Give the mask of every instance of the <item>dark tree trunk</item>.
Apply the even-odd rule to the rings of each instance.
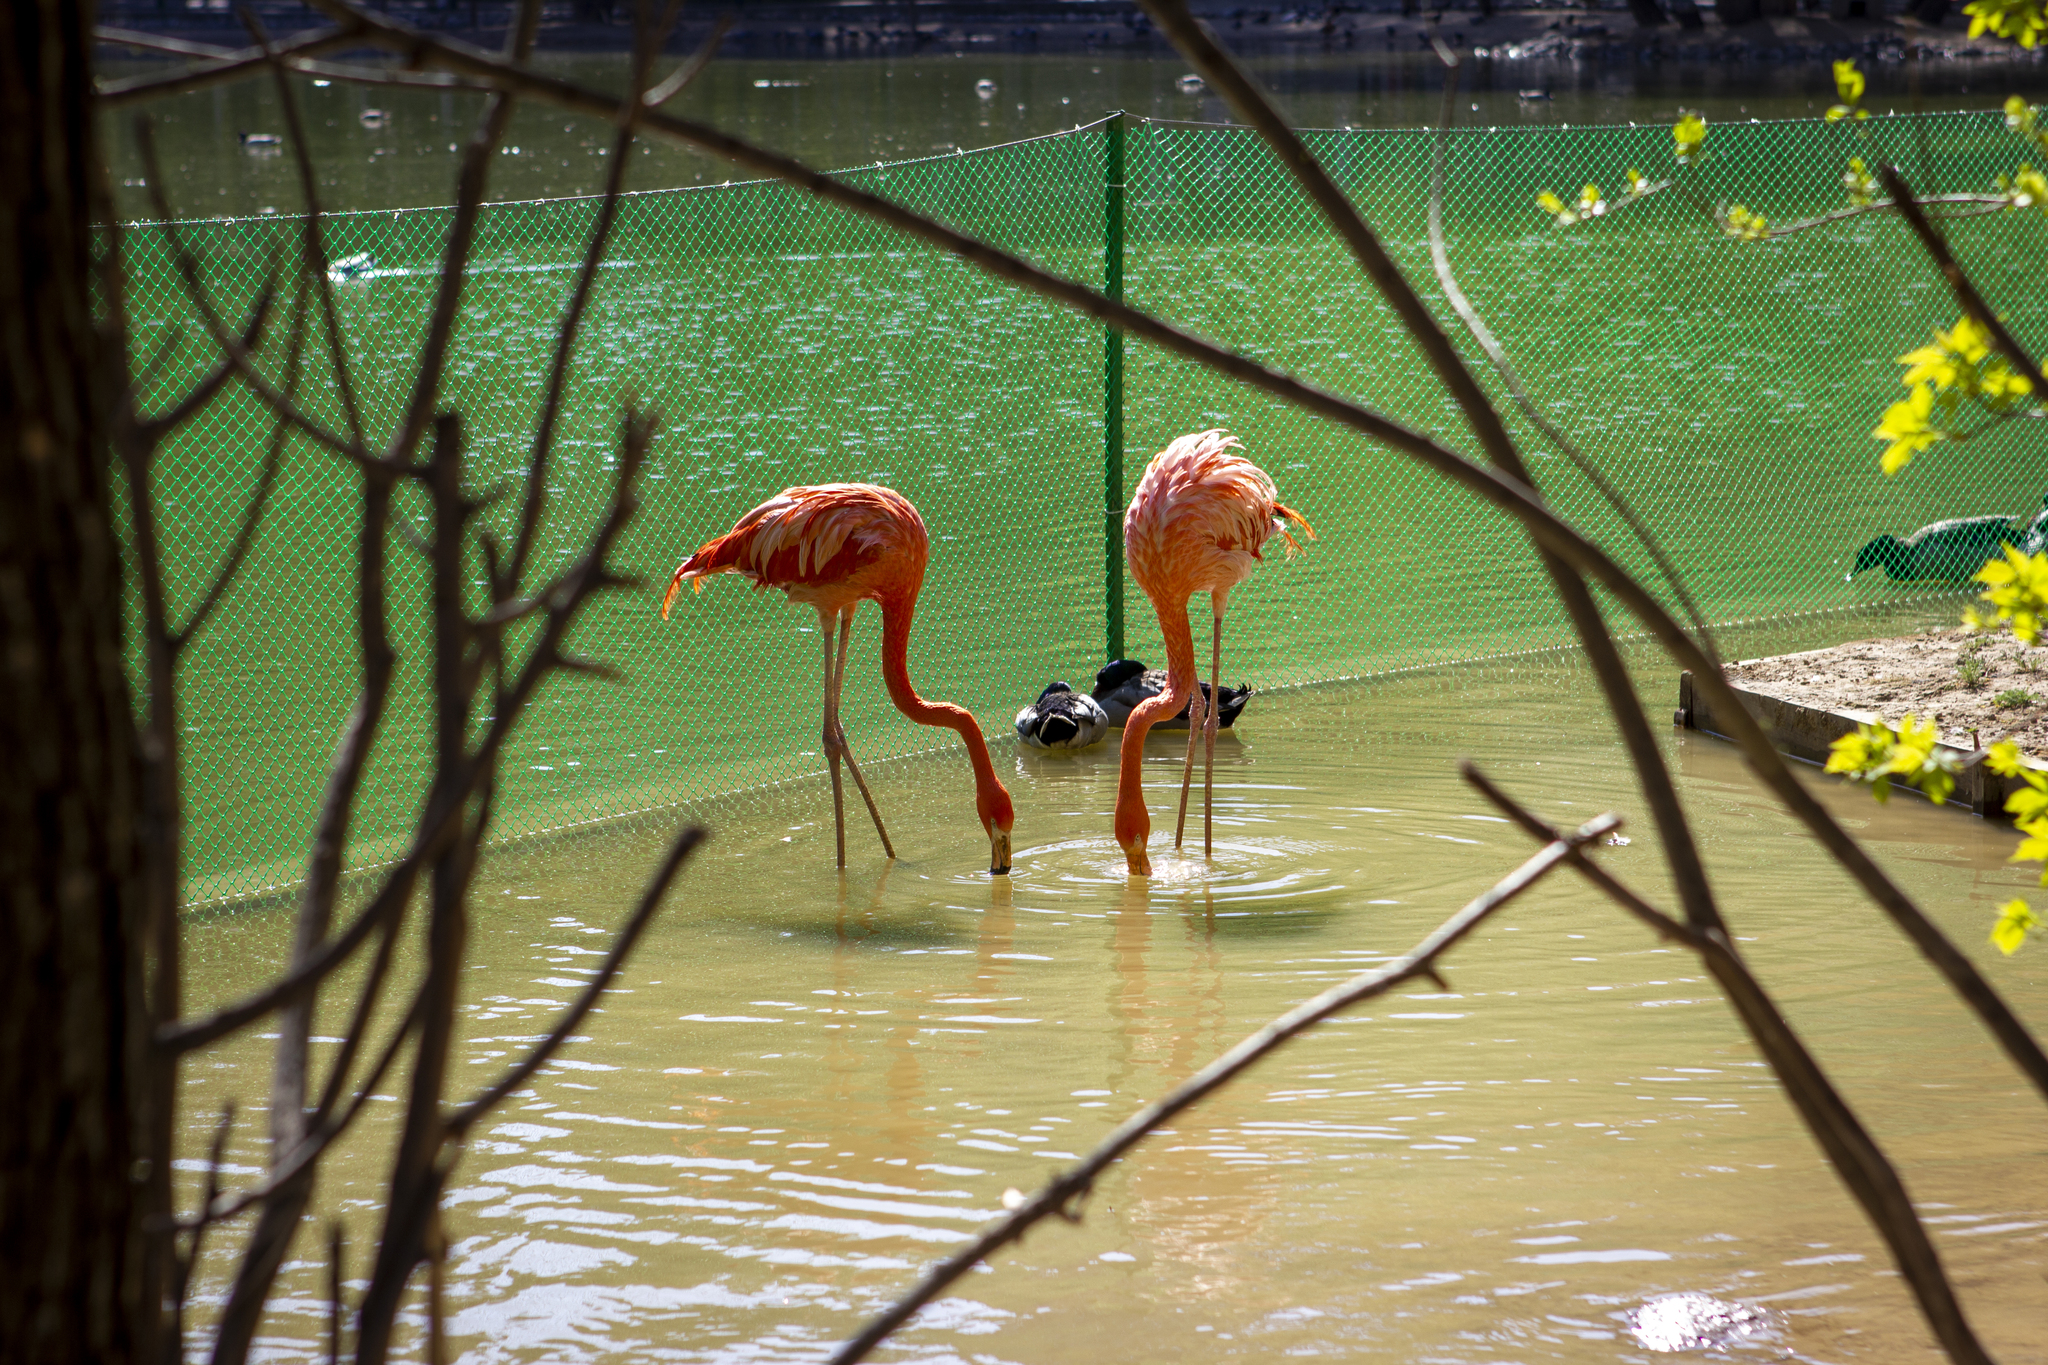
[[[153,1333],[145,1283],[144,1188],[165,1178],[144,1161],[148,1025],[142,969],[144,895],[137,740],[123,664],[121,555],[109,506],[109,444],[123,360],[117,311],[94,312],[95,225],[110,221],[91,109],[91,5],[59,0],[11,0],[0,8],[0,177],[9,203],[0,216],[0,757],[0,1096],[9,1108],[0,1137],[0,1335],[10,1363],[134,1362],[149,1354]]]

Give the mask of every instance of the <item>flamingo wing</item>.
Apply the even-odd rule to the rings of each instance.
[[[728,572],[739,572],[760,587],[804,587],[841,581],[893,549],[913,554],[921,566],[929,541],[917,510],[896,491],[862,483],[790,487],[748,512],[727,533],[704,544],[675,570],[661,610],[665,619],[682,582],[689,579],[698,589],[706,576]]]

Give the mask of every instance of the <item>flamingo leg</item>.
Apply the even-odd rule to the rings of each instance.
[[[1220,717],[1220,663],[1223,620],[1221,607],[1219,603],[1213,617],[1213,639],[1211,681],[1204,730],[1204,762],[1205,784],[1204,821],[1204,858],[1213,858],[1213,775],[1214,751]],[[1193,736],[1193,721],[1191,716],[1191,741]]]
[[[1193,769],[1198,739],[1206,709],[1198,675],[1189,705],[1189,742],[1184,762],[1174,845],[1177,850],[1182,846]]]
[[[834,640],[837,616],[820,609],[819,617],[824,654],[824,689],[822,746],[828,758],[831,776],[835,825],[837,867],[843,871],[846,865],[843,789],[840,768],[843,744],[839,738],[837,677],[834,656]]]
[[[886,856],[893,860],[896,855],[877,804],[852,755],[842,727],[837,730],[839,748],[876,828]],[[855,607],[847,607],[843,613],[837,670],[833,685],[835,727],[837,723],[839,693],[844,681],[853,618]]]

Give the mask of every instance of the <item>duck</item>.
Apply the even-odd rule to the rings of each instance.
[[[346,283],[366,277],[376,268],[375,260],[370,253],[359,253],[335,259],[330,264],[328,273],[330,282],[337,284]]]
[[[245,149],[253,151],[267,151],[281,149],[283,141],[281,136],[270,133],[238,131],[237,135],[240,145]]]
[[[2000,554],[2005,545],[2048,539],[2048,529],[2040,515],[2022,532],[2012,516],[1979,516],[1944,520],[1926,525],[1902,537],[1887,534],[1874,537],[1859,549],[1846,579],[1851,581],[1866,569],[1881,565],[1891,581],[1939,580],[1961,584],[1969,582],[1989,559]]]
[[[1190,73],[1179,77],[1176,82],[1176,86],[1181,93],[1191,95],[1200,93],[1205,89],[1206,83],[1202,77],[1196,74]]]
[[[1107,714],[1109,727],[1122,727],[1131,710],[1147,698],[1169,689],[1167,671],[1147,668],[1143,662],[1135,660],[1115,660],[1098,672],[1093,698]],[[1254,690],[1248,687],[1222,687],[1220,695],[1219,728],[1232,727]],[[1154,730],[1186,730],[1189,722],[1189,708],[1184,706],[1177,715],[1154,726]],[[1209,682],[1201,681],[1199,685],[1205,698],[1209,695]]]
[[[1077,750],[1095,744],[1110,727],[1109,717],[1102,705],[1089,695],[1074,692],[1066,681],[1056,681],[1046,686],[1036,702],[1018,711],[1014,724],[1020,739],[1033,747],[1056,750]]]
[[[361,125],[367,128],[381,128],[387,123],[390,117],[388,111],[374,108],[367,108],[359,112],[358,118]]]

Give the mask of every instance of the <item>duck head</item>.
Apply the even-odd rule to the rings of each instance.
[[[1845,581],[1852,581],[1858,574],[1871,567],[1882,565],[1890,578],[1896,579],[1901,576],[1905,560],[1905,546],[1897,536],[1881,535],[1869,541],[1860,548]]]
[[[1147,666],[1141,661],[1120,659],[1111,662],[1098,671],[1095,690],[1098,696],[1112,691],[1133,679],[1142,676]]]

